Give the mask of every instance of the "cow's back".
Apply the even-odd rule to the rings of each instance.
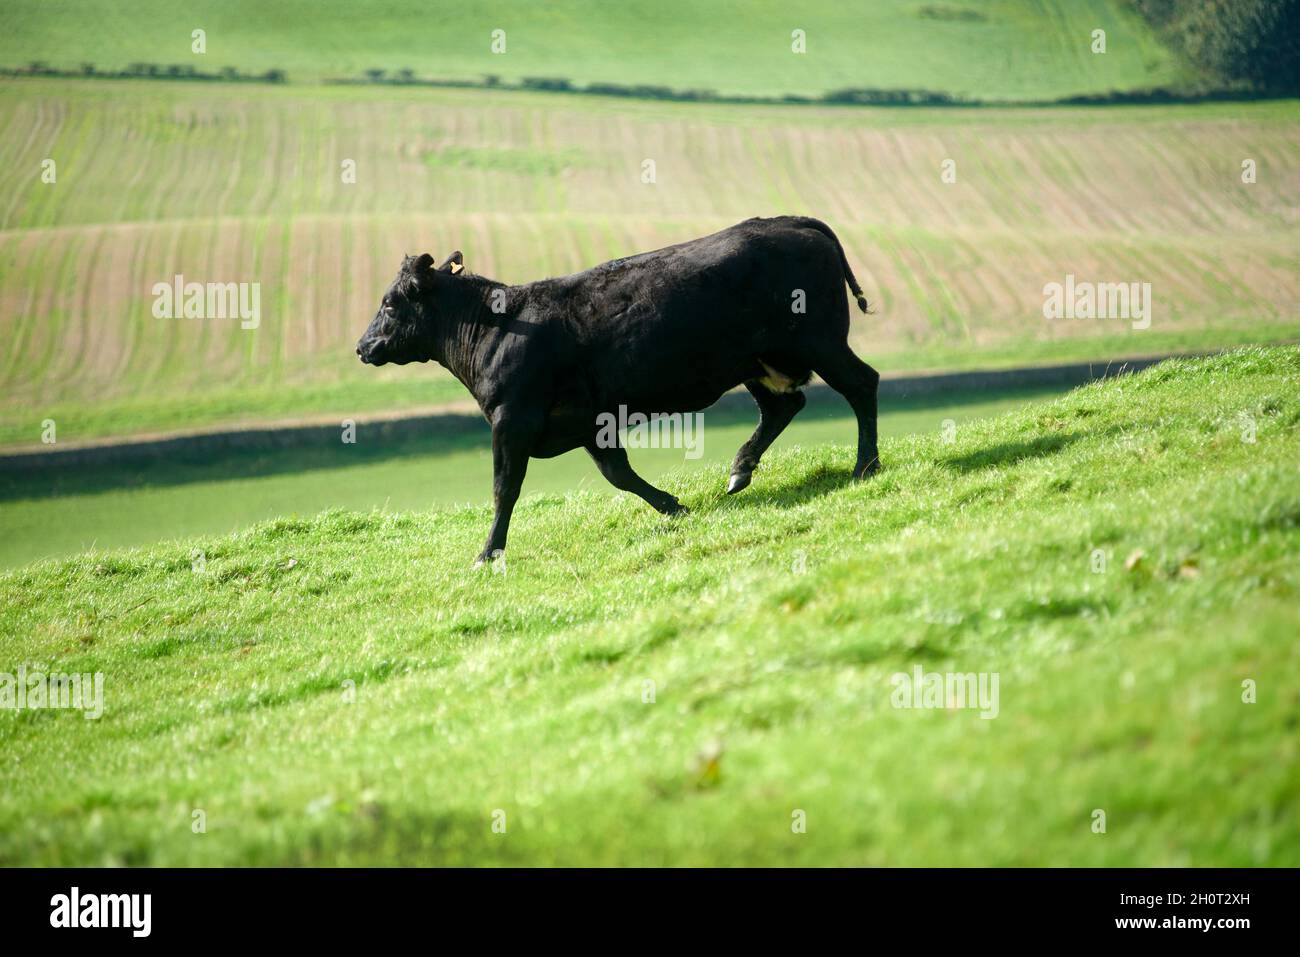
[[[848,313],[837,247],[825,234],[801,225],[798,218],[754,219],[699,239],[607,263],[561,280],[565,319],[578,347],[576,357],[600,395],[624,399],[629,406],[665,411],[705,406],[754,372],[758,356],[781,351],[801,335],[847,332]],[[795,310],[796,298],[802,298],[805,312]]]

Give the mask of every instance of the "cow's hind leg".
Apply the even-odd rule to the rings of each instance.
[[[684,513],[688,511],[674,496],[648,483],[632,469],[625,449],[621,446],[605,448],[593,443],[586,446],[587,451],[594,461],[604,478],[617,489],[636,494],[661,513],[668,515]]]
[[[727,494],[733,494],[742,490],[750,484],[752,474],[764,453],[804,406],[806,402],[806,396],[800,391],[774,392],[756,379],[744,383],[759,407],[760,417],[759,423],[750,439],[739,449],[733,462],[727,489]]]
[[[845,343],[813,363],[813,369],[830,387],[844,396],[854,411],[858,424],[858,443],[857,460],[853,473],[853,478],[864,478],[876,472],[880,467],[877,432],[877,393],[880,375],[872,367],[857,357]]]

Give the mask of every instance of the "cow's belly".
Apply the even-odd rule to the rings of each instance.
[[[685,374],[681,372],[659,379],[647,381],[632,381],[611,391],[608,405],[624,404],[632,411],[651,413],[693,412],[702,410],[712,405],[727,392],[747,380],[761,374],[754,360],[747,356],[711,373]]]
[[[725,393],[748,379],[761,374],[753,348],[744,343],[731,343],[724,349],[680,349],[666,350],[632,362],[622,363],[602,375],[604,405],[626,405],[630,411],[671,413],[699,411],[713,404]]]
[[[729,390],[739,384],[743,379],[711,380],[677,384],[671,391],[650,390],[611,396],[610,407],[625,406],[629,413],[638,412],[648,415],[659,413],[692,412],[700,411],[710,406]]]
[[[588,385],[581,376],[571,375],[559,383],[540,434],[531,453],[536,458],[550,458],[584,446],[591,442],[597,428],[596,419],[597,411]]]
[[[595,410],[588,409],[560,408],[551,410],[548,415],[542,431],[530,454],[538,458],[550,458],[584,446],[591,442],[597,430]]]
[[[536,458],[550,458],[589,444],[599,430],[602,414],[612,415],[620,422],[636,412],[647,416],[700,411],[710,406],[729,390],[757,374],[757,367],[750,363],[741,368],[712,373],[683,376],[682,371],[660,377],[646,377],[642,374],[626,376],[616,387],[599,390],[583,388],[561,389],[548,413],[543,429],[531,453]]]

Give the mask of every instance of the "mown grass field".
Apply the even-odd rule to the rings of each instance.
[[[102,69],[120,69],[134,62],[193,65],[201,70],[287,71],[291,80],[355,77],[370,69],[411,70],[424,77],[478,80],[489,74],[510,80],[532,77],[567,78],[577,83],[614,82],[758,95],[806,94],[849,87],[930,89],[996,99],[1031,99],[1150,87],[1184,80],[1185,71],[1122,0],[946,0],[928,3],[896,0],[847,5],[818,0],[794,7],[776,0],[716,0],[710,3],[664,0],[652,5],[581,0],[489,0],[428,10],[373,0],[321,4],[292,0],[270,4],[241,0],[197,0],[181,7],[163,0],[108,3],[89,0],[10,0],[0,41],[0,66],[22,66],[35,59],[69,70],[90,62]],[[207,53],[191,53],[191,32],[198,27],[207,31]],[[1107,54],[1091,53],[1092,30],[1107,30]],[[791,32],[797,28],[807,33],[806,54],[791,53]],[[505,30],[505,53],[491,52],[492,31]]]
[[[468,568],[489,521],[486,507],[276,519],[242,533],[38,564],[0,576],[0,661],[106,674],[106,713],[96,722],[67,711],[0,714],[0,862],[7,864],[506,864],[1291,865],[1300,864],[1300,781],[1295,777],[1300,579],[1295,560],[1300,529],[1300,349],[1254,348],[1214,359],[1178,361],[958,428],[954,441],[918,434],[883,442],[884,471],[869,483],[846,482],[854,450],[842,444],[777,452],[742,496],[725,497],[723,465],[672,480],[693,513],[668,522],[635,501],[590,491],[532,497],[517,511],[504,575]],[[1000,675],[999,714],[892,708],[892,675],[914,668]],[[195,547],[208,556],[201,574],[190,565]]]
[[[405,252],[465,250],[469,268],[513,283],[570,272],[607,259],[692,238],[755,214],[810,213],[834,225],[878,315],[854,320],[854,346],[880,369],[985,365],[1201,348],[1295,337],[1300,280],[1296,259],[1300,134],[1295,103],[1072,109],[882,109],[665,103],[507,92],[60,80],[0,82],[0,327],[10,345],[0,369],[0,444],[37,444],[44,419],[56,421],[59,440],[427,405],[463,396],[459,384],[431,369],[371,370],[357,364],[351,349]],[[1151,282],[1154,305],[1150,329],[1136,331],[1123,319],[1049,321],[1042,316],[1043,286],[1069,275],[1098,282]],[[235,320],[154,319],[152,287],[180,273],[191,281],[260,282],[262,324],[244,331]],[[1258,182],[1241,182],[1242,158],[1257,162]],[[57,159],[57,183],[39,180],[45,158]],[[656,183],[640,181],[645,159],[656,161]],[[356,161],[356,183],[343,183],[343,161]],[[940,179],[947,159],[955,161],[956,183]]]

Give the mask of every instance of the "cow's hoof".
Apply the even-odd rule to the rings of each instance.
[[[752,473],[748,472],[740,472],[731,474],[727,487],[727,494],[734,494],[748,487],[751,481]]]
[[[863,467],[855,472],[854,478],[860,480],[865,480],[878,472],[881,467],[879,458],[874,458]]]
[[[663,514],[669,517],[674,517],[689,514],[689,509],[676,500],[674,500],[664,507]]]
[[[478,556],[474,562],[472,568],[477,570],[483,567],[492,565],[494,561],[498,561],[504,562],[504,550],[496,549],[498,550],[485,551]]]

